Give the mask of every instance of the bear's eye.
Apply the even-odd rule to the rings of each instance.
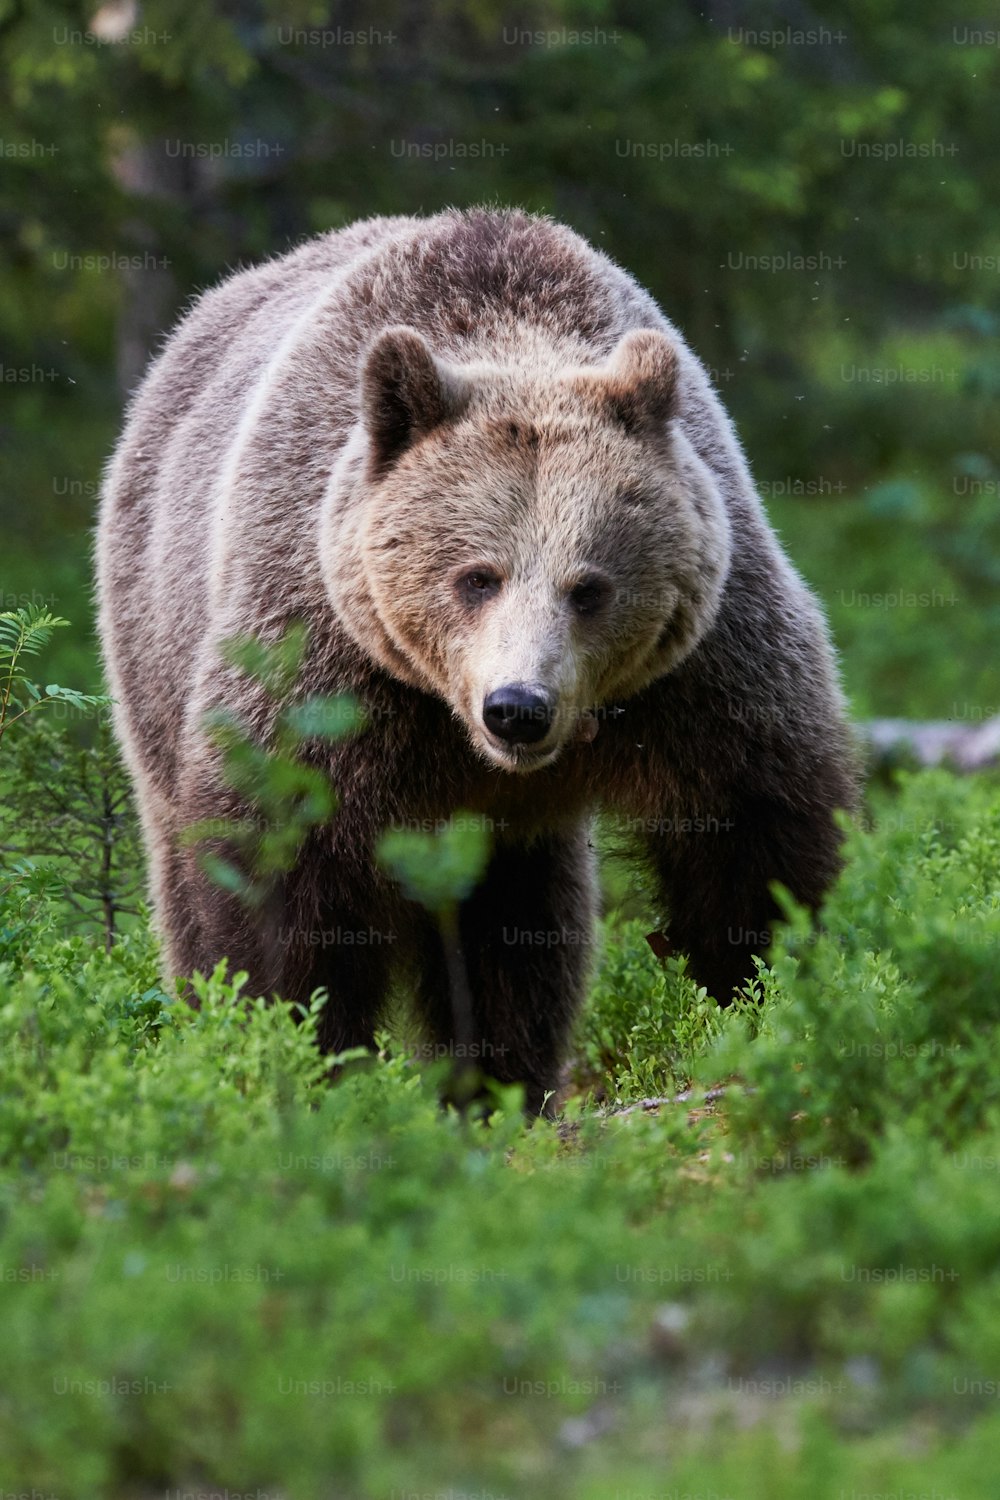
[[[607,600],[609,593],[609,587],[605,580],[598,578],[588,578],[580,582],[570,591],[569,598],[572,607],[578,615],[589,616],[597,612]]]
[[[464,575],[459,582],[460,591],[475,602],[495,594],[501,586],[501,579],[486,569],[472,571]]]

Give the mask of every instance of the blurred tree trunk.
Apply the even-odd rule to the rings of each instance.
[[[178,300],[177,282],[156,222],[163,207],[169,204],[179,217],[193,210],[194,175],[189,160],[168,154],[165,138],[142,141],[132,138],[119,150],[113,161],[113,173],[121,189],[133,198],[149,200],[151,213],[130,215],[123,226],[128,241],[122,252],[130,261],[122,272],[123,300],[117,331],[116,370],[119,389],[125,398],[135,389],[162,337],[174,321]]]

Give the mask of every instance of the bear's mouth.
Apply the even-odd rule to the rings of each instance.
[[[489,736],[479,735],[477,739],[478,748],[492,764],[506,771],[518,774],[524,774],[544,768],[555,761],[563,747],[561,743],[545,748],[510,745]]]
[[[512,744],[478,728],[474,737],[478,747],[491,763],[513,773],[524,774],[550,766],[568,745],[590,745],[597,736],[599,725],[597,713],[593,709],[579,712],[575,732],[546,745]]]

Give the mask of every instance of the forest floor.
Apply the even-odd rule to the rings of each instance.
[[[624,898],[605,922],[603,956],[573,1050],[572,1085],[560,1123],[526,1127],[512,1091],[487,1122],[465,1120],[437,1104],[438,1075],[393,1038],[329,1087],[309,1034],[280,1008],[245,1002],[221,974],[205,982],[198,1013],[162,992],[154,943],[143,925],[107,953],[87,937],[66,937],[37,905],[29,928],[8,917],[0,961],[0,1490],[83,1500],[196,1494],[319,1500],[329,1497],[544,1497],[548,1500],[821,1500],[822,1496],[996,1500],[1000,1470],[1000,781],[928,771],[872,794],[871,827],[850,833],[848,864],[816,935],[797,917],[781,934],[753,1001],[721,1014],[672,958],[663,964],[648,948],[641,905]]]

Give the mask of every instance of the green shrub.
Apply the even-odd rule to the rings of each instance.
[[[745,1085],[730,1111],[732,1127],[768,1156],[785,1149],[863,1159],[876,1136],[894,1123],[926,1128],[947,1142],[991,1122],[1000,1104],[1000,1080],[995,1067],[1000,931],[1000,792],[995,781],[954,778],[944,771],[900,778],[900,796],[880,803],[882,821],[873,834],[857,829],[848,834],[845,871],[824,908],[822,928],[815,932],[801,913],[779,935],[762,985],[767,997],[758,1032],[745,1013],[727,1015],[718,1042],[698,1064],[702,1080],[738,1073]]]
[[[719,1007],[686,973],[686,959],[672,957],[664,963],[655,956],[646,939],[649,922],[634,918],[620,921],[613,918],[602,925],[601,955],[587,1006],[578,1026],[578,1080],[596,1084],[604,1096],[622,1103],[676,1092],[688,1086],[694,1062],[719,1029]]]
[[[982,1500],[995,1494],[996,1364],[1000,1357],[999,1022],[993,1001],[1000,886],[996,781],[912,775],[875,797],[873,828],[850,833],[848,862],[816,937],[795,917],[757,981],[758,1004],[721,1015],[693,985],[680,960],[657,961],[637,917],[608,917],[600,966],[578,1036],[579,1091],[557,1126],[525,1127],[513,1089],[486,1122],[440,1107],[436,1076],[383,1036],[376,1055],[348,1057],[333,1088],[312,1040],[316,1017],[245,999],[239,974],[199,980],[197,1010],[160,986],[155,942],[142,923],[107,950],[91,936],[63,933],[55,916],[0,964],[0,1313],[6,1363],[0,1434],[7,1488],[126,1499],[167,1489],[372,1497],[422,1490],[561,1497],[682,1492],[795,1500],[831,1492],[922,1491]],[[724,1090],[706,1107],[702,1084]]]

